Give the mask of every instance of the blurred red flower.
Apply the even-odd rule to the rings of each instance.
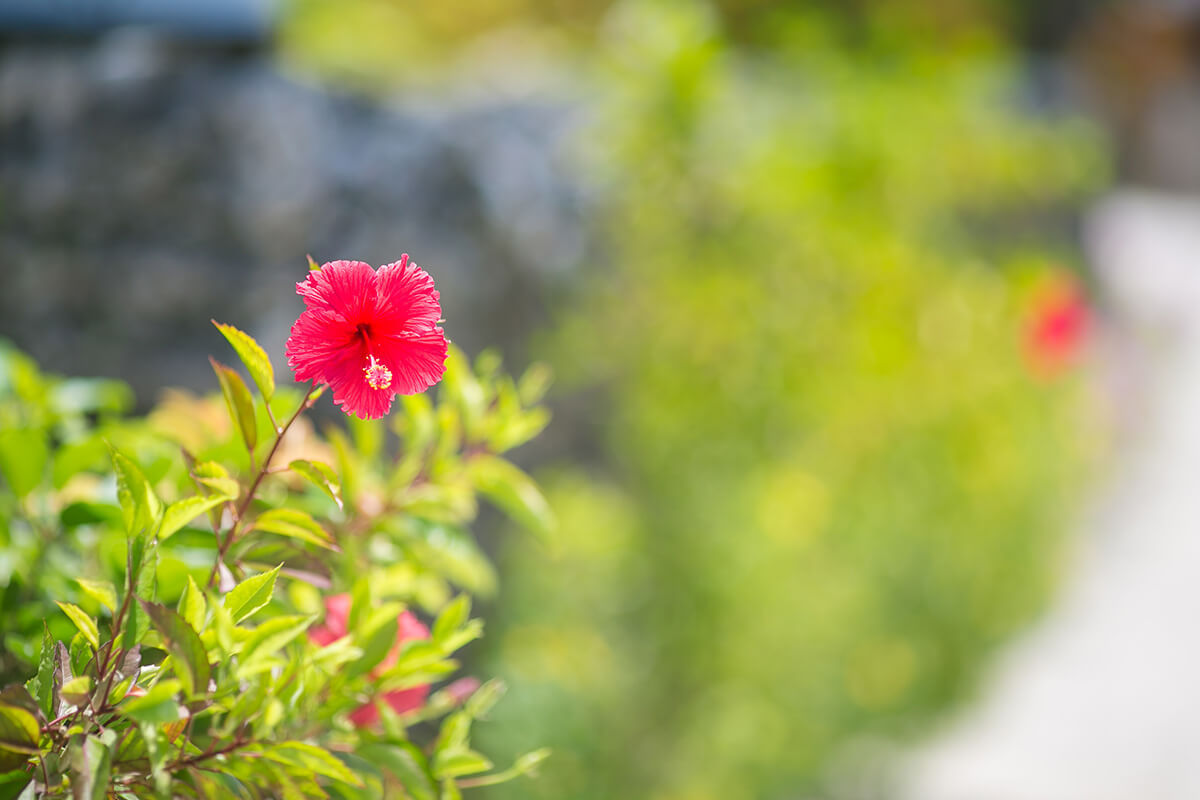
[[[326,615],[324,622],[308,631],[309,639],[320,646],[325,646],[346,635],[350,610],[352,601],[350,595],[344,593],[327,597],[325,601]],[[406,609],[398,618],[398,629],[394,645],[379,665],[373,670],[372,675],[380,674],[396,663],[404,643],[411,640],[429,638],[429,629]],[[385,692],[381,697],[396,713],[401,714],[418,709],[423,705],[430,691],[428,684]],[[363,705],[351,713],[349,719],[357,727],[371,726],[379,720],[379,713],[374,701]]]
[[[442,379],[448,345],[442,328],[438,326],[441,317],[440,296],[431,277],[404,254],[400,261],[375,269],[359,261],[337,261],[326,263],[297,284],[297,291],[304,299],[306,308],[291,328],[285,353],[297,381],[329,384],[334,402],[346,412],[368,420],[387,415],[396,394],[418,394]]]
[[[1085,341],[1090,323],[1090,311],[1080,288],[1074,280],[1060,278],[1040,291],[1035,298],[1032,311],[1027,320],[1025,335],[1025,350],[1027,359],[1034,371],[1045,376],[1057,374],[1077,361]]]

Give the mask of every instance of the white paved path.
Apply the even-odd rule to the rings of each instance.
[[[1093,213],[1086,232],[1090,255],[1122,330],[1136,334],[1108,354],[1123,420],[1110,484],[1081,533],[1078,556],[1051,611],[1001,658],[977,701],[907,764],[902,797],[911,800],[1200,800],[1200,201],[1130,192],[1114,195]]]

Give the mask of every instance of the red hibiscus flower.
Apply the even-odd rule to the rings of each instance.
[[[418,394],[442,379],[448,343],[439,324],[441,316],[439,294],[430,275],[402,255],[401,261],[375,269],[359,261],[336,261],[324,264],[296,286],[307,307],[292,326],[285,354],[298,382],[312,381],[330,386],[335,405],[366,420],[386,416],[396,394]]]
[[[323,647],[346,635],[351,602],[349,594],[339,594],[325,598],[326,615],[324,623],[309,630],[309,639]],[[372,675],[378,675],[396,663],[404,643],[411,640],[429,638],[429,630],[413,615],[405,609],[398,618],[398,628],[395,643],[383,661],[372,671]],[[428,684],[386,692],[381,697],[396,713],[401,714],[418,709],[423,705],[430,691]],[[349,719],[356,727],[366,727],[375,724],[380,717],[374,701],[363,705],[351,713]]]
[[[1035,372],[1044,376],[1052,376],[1069,367],[1077,361],[1086,338],[1091,315],[1081,289],[1074,281],[1062,278],[1045,287],[1035,299],[1034,308],[1026,323],[1025,346],[1027,359]]]

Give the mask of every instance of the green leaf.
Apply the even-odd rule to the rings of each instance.
[[[319,488],[335,502],[339,509],[343,509],[343,503],[340,484],[336,472],[328,465],[318,461],[300,460],[293,460],[289,465],[290,469],[308,480]]]
[[[41,430],[26,428],[15,428],[0,432],[0,472],[18,498],[22,499],[40,484],[49,458],[49,452],[44,434]]]
[[[306,254],[307,264],[310,271],[318,271],[322,268],[311,256]]]
[[[501,679],[492,679],[485,683],[471,695],[464,706],[464,711],[471,717],[475,719],[484,718],[506,692],[506,685]]]
[[[99,634],[96,622],[85,612],[77,606],[70,603],[58,602],[57,604],[71,620],[94,650],[99,650]]]
[[[205,648],[195,630],[175,611],[159,604],[138,600],[162,638],[164,647],[171,656],[175,672],[189,697],[207,693],[211,670]]]
[[[109,794],[109,782],[114,746],[117,739],[115,730],[109,729],[98,736],[76,736],[72,738],[69,748],[70,758],[71,787],[73,796],[78,799],[95,800],[105,800]]]
[[[35,716],[26,709],[0,703],[0,771],[5,772],[21,766],[27,761],[27,756],[37,754],[40,735],[40,727]]]
[[[478,489],[494,503],[516,521],[544,539],[548,539],[554,532],[556,525],[553,513],[541,491],[528,475],[506,460],[490,455],[480,455],[471,459],[467,466],[468,472]]]
[[[464,625],[470,617],[470,610],[471,606],[470,595],[461,594],[444,608],[436,619],[432,632],[432,638],[440,643]]]
[[[433,768],[434,775],[439,779],[455,778],[464,775],[474,774],[487,771],[493,767],[493,763],[481,754],[469,749],[460,749],[456,750],[440,751],[435,756]]]
[[[270,667],[272,659],[278,651],[304,632],[312,623],[314,617],[302,616],[283,616],[269,619],[254,630],[242,647],[237,674],[239,678],[249,677]]]
[[[322,748],[301,741],[285,741],[269,748],[263,753],[267,758],[278,763],[298,767],[355,787],[363,787],[363,782],[340,761]]]
[[[231,418],[241,434],[248,451],[253,452],[257,437],[257,425],[253,400],[248,388],[239,374],[232,369],[210,358],[210,362],[219,381],[227,406]]]
[[[382,743],[361,745],[356,749],[357,754],[393,775],[402,785],[412,800],[436,800],[436,789],[434,781],[428,770],[424,756],[418,748],[408,742],[398,742],[393,744]]]
[[[163,724],[176,721],[183,718],[184,714],[176,698],[183,687],[183,682],[175,679],[164,679],[148,690],[145,695],[138,697],[128,697],[120,704],[118,711],[123,715],[136,721],[154,724]]]
[[[363,657],[347,667],[345,674],[351,678],[367,673],[381,662],[393,648],[397,636],[399,616],[404,607],[398,603],[386,603],[367,614],[352,630],[354,641],[363,651]]]
[[[450,752],[466,749],[472,718],[462,710],[447,716],[441,726],[435,748],[435,752],[451,751]]]
[[[207,608],[205,595],[192,577],[188,575],[187,582],[177,608],[180,615],[196,632],[204,631]]]
[[[55,716],[53,712],[55,642],[49,631],[48,627],[43,621],[43,637],[37,672],[33,682],[34,688],[33,692],[39,708],[48,718]]]
[[[133,592],[134,596],[142,600],[151,601],[155,600],[159,540],[149,531],[144,530],[127,536],[127,574],[129,582],[128,590]],[[142,638],[149,629],[149,621],[143,609],[138,604],[130,604],[124,626],[122,645],[127,649],[131,649],[139,644]]]
[[[327,549],[336,550],[337,548],[330,536],[311,515],[295,509],[279,508],[266,511],[254,520],[252,529],[284,536],[317,545]]]
[[[85,705],[91,700],[92,686],[92,679],[87,675],[73,678],[63,684],[60,690],[60,695],[68,704],[79,706]]]
[[[167,506],[159,532],[159,539],[165,539],[184,527],[198,516],[223,503],[228,499],[220,494],[204,497],[194,496],[181,499]]]
[[[275,383],[273,367],[267,354],[254,338],[233,326],[212,321],[233,347],[266,401],[270,401],[275,389]]]
[[[18,769],[0,774],[0,800],[23,800],[34,797],[30,784],[33,779],[33,775],[25,769]],[[29,794],[24,790],[29,789]],[[4,755],[0,754],[0,760]]]
[[[110,446],[110,453],[117,478],[118,494],[126,530],[131,535],[144,532],[155,533],[162,515],[162,504],[142,472],[133,461]]]
[[[237,481],[231,477],[225,467],[218,462],[210,461],[199,461],[192,466],[192,474],[199,483],[212,490],[214,494],[219,495],[228,500],[236,498],[239,494],[241,489]]]
[[[112,612],[116,612],[118,601],[116,590],[112,583],[107,581],[94,581],[76,578],[76,581],[87,595],[101,604]]]
[[[277,576],[283,564],[267,572],[249,577],[235,587],[225,596],[223,604],[229,610],[234,623],[240,622],[268,604],[272,598]]]

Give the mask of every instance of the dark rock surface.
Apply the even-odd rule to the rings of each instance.
[[[586,244],[582,195],[563,164],[562,152],[574,115],[561,105],[525,103],[417,112],[299,82],[283,74],[263,55],[187,47],[144,34],[114,32],[92,43],[9,43],[0,53],[0,334],[33,354],[48,370],[65,374],[117,376],[132,383],[144,407],[162,386],[214,387],[205,355],[228,353],[208,322],[211,316],[242,326],[261,340],[281,365],[286,332],[302,306],[293,285],[306,274],[305,253],[320,261],[353,257],[379,266],[407,252],[434,275],[441,288],[448,334],[470,352],[497,344],[518,364],[525,335],[543,322],[546,293],[578,263]]]

